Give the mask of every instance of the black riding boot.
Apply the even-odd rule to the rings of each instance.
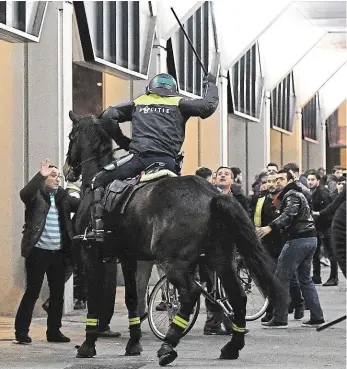
[[[90,206],[91,212],[91,227],[92,229],[88,231],[83,239],[89,240],[97,242],[104,242],[104,231],[103,212],[103,208],[101,202],[104,192],[104,188],[100,186],[94,190],[91,191],[91,202]]]

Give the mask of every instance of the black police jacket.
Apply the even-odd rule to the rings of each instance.
[[[25,223],[23,229],[23,236],[21,246],[21,256],[28,257],[41,236],[45,225],[46,219],[50,206],[50,197],[44,186],[46,177],[42,176],[41,173],[37,173],[20,192],[20,196],[25,205]],[[71,219],[71,212],[76,212],[81,200],[71,196],[60,186],[55,195],[55,200],[58,213],[62,244],[62,250],[68,254],[71,252],[71,242],[73,235]]]
[[[155,94],[145,94],[130,102],[107,108],[101,116],[103,118],[117,121],[120,123],[128,121],[132,121],[132,136],[129,151],[136,154],[141,154],[145,156],[168,156],[176,158],[184,141],[185,135],[185,127],[187,120],[191,117],[199,117],[203,119],[207,118],[213,114],[218,105],[218,90],[216,85],[209,81],[203,98],[190,100],[179,97],[162,97]]]
[[[301,188],[295,183],[290,183],[282,190],[278,197],[278,201],[280,202],[280,216],[272,221],[269,225],[273,230],[282,230],[286,232],[286,239],[292,239],[312,237],[316,237],[314,221],[306,198],[302,192]]]

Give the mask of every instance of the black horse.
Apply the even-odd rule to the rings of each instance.
[[[178,356],[175,349],[187,324],[190,315],[201,292],[200,287],[194,282],[194,272],[199,256],[204,253],[209,261],[210,267],[216,270],[233,308],[234,314],[232,339],[221,349],[221,359],[237,359],[244,344],[246,303],[247,298],[240,284],[232,263],[232,257],[235,245],[266,296],[270,290],[272,299],[281,290],[274,276],[271,260],[257,238],[254,227],[247,214],[238,202],[228,195],[221,195],[213,185],[196,176],[181,176],[183,177],[165,178],[149,183],[135,193],[128,205],[125,214],[105,214],[105,225],[116,227],[114,247],[122,262],[126,289],[126,303],[129,313],[130,338],[126,350],[126,354],[139,354],[141,350],[140,339],[141,335],[139,318],[137,312],[136,281],[135,283],[136,261],[151,258],[157,261],[166,274],[169,280],[179,291],[181,306],[170,327],[165,340],[158,352],[160,366],[170,363]],[[111,161],[112,146],[110,138],[102,128],[99,119],[92,115],[80,117],[70,111],[70,117],[73,122],[67,159],[67,164],[77,177],[82,174],[84,194],[81,206],[76,216],[77,232],[83,232],[89,221],[89,206],[88,185],[95,174],[101,170],[105,156]],[[78,357],[91,357],[95,355],[96,336],[93,326],[97,325],[100,284],[103,278],[100,269],[102,248],[90,244],[89,261],[88,312],[86,334],[86,340],[78,351]]]

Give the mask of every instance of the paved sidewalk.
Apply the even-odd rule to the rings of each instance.
[[[341,369],[346,367],[346,330],[345,321],[322,332],[318,332],[314,329],[304,328],[290,316],[288,330],[265,330],[260,328],[260,320],[247,324],[251,331],[246,337],[246,345],[237,361],[222,361],[218,360],[220,349],[229,339],[224,336],[203,336],[202,331],[206,316],[203,310],[191,333],[183,339],[178,347],[178,357],[170,367],[190,369],[220,368],[267,369],[315,369],[324,368]],[[160,368],[155,354],[161,343],[150,332],[147,321],[143,325],[144,334],[142,342],[144,350],[140,357],[124,357],[125,346],[128,339],[127,318],[123,298],[124,292],[122,288],[118,288],[117,305],[117,312],[112,321],[112,329],[122,332],[122,337],[115,339],[100,339],[97,343],[97,357],[93,359],[75,359],[76,351],[74,346],[82,343],[84,338],[84,330],[85,312],[81,311],[65,316],[62,331],[70,337],[72,342],[68,344],[56,344],[48,343],[45,339],[45,318],[34,319],[32,325],[30,333],[34,344],[25,346],[12,344],[13,334],[13,318],[0,317],[0,368],[53,369],[132,369],[143,368],[147,369]],[[346,310],[346,291],[345,280],[341,277],[340,285],[336,287],[317,287],[327,321],[344,315]]]

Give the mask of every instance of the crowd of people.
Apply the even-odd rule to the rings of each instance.
[[[279,170],[277,163],[270,163],[256,177],[251,190],[246,197],[242,189],[242,173],[240,169],[235,167],[220,167],[214,173],[210,168],[200,167],[195,174],[215,184],[222,193],[234,196],[249,214],[254,223],[257,234],[260,238],[263,245],[277,265],[276,274],[286,289],[286,295],[270,303],[265,316],[261,320],[263,328],[288,328],[288,313],[294,313],[294,319],[301,320],[304,316],[305,308],[310,310],[310,318],[301,324],[306,327],[316,327],[324,323],[324,318],[319,299],[315,286],[322,284],[321,275],[321,259],[325,256],[329,259],[330,275],[323,287],[338,286],[338,266],[335,252],[331,238],[331,230],[333,217],[338,207],[332,208],[332,204],[340,194],[341,201],[346,199],[344,194],[346,178],[341,167],[335,166],[331,175],[326,175],[324,168],[311,169],[300,175],[299,166],[294,163],[289,163]],[[206,324],[204,334],[223,334],[228,331],[221,328],[222,319],[213,317]],[[311,277],[311,268],[313,264],[313,274]],[[326,212],[329,207],[333,210]]]

